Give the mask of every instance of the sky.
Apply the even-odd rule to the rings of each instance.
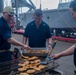
[[[47,9],[53,8],[57,8],[57,6],[59,2],[59,0],[41,0],[42,8],[42,9],[49,8]],[[31,0],[38,9],[40,5],[40,0]],[[8,5],[12,4],[11,3],[11,0],[4,0],[5,6]],[[27,2],[29,1],[27,0],[26,0]]]
[[[48,9],[46,8],[51,9],[56,9],[58,7],[59,1],[59,0],[31,0],[34,4],[36,7],[37,8],[41,7],[40,6],[40,1],[41,1],[42,9]],[[4,0],[5,7],[7,5],[11,5],[11,0]],[[66,1],[71,1],[69,0],[62,0],[63,2]],[[26,9],[27,11],[28,9],[29,8],[24,8],[23,11]],[[27,0],[26,0],[27,2],[29,1]]]
[[[52,9],[57,8],[59,1],[60,0],[41,0],[42,9],[47,9],[45,8]],[[32,0],[33,2],[36,6],[38,9],[40,6],[40,0]]]

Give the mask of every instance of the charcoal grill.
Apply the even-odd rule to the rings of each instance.
[[[0,64],[0,75],[19,75],[19,71],[17,69],[19,68],[18,63],[22,61],[23,60],[18,59],[14,59],[14,60],[6,62]],[[50,62],[46,65],[47,67],[46,68],[40,71],[36,72],[33,74],[30,75],[46,75],[46,73],[49,73],[47,75],[52,74],[50,75],[54,75],[51,73],[54,73],[56,75],[55,73],[57,73],[57,75],[61,75],[61,74],[53,70],[59,66],[59,64],[51,60],[52,61],[48,61]]]

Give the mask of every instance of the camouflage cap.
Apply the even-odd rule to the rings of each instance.
[[[8,12],[9,15],[15,15],[13,8],[9,6],[6,6],[3,11],[4,12]]]

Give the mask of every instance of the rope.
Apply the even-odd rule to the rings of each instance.
[[[60,13],[58,9],[57,11],[59,15],[59,17],[56,17],[58,18],[54,20],[51,24],[55,23],[55,21],[56,23],[58,19],[59,20],[61,18],[67,26],[71,28],[75,33],[76,31],[73,27],[72,29],[72,26],[62,17],[66,15],[68,11],[67,11],[63,14]]]
[[[52,24],[54,23],[61,18],[60,16],[58,17],[56,17],[58,18],[51,23]],[[61,16],[63,16],[69,11],[67,11]]]
[[[68,25],[68,23],[63,17],[60,13],[59,10],[58,12],[60,16],[67,26],[69,26],[72,30],[76,32],[76,30],[74,28],[73,29],[69,23]]]
[[[60,13],[61,12],[57,11],[59,15],[67,26],[69,26],[72,30],[76,32],[76,30],[73,28],[71,26],[63,17]]]

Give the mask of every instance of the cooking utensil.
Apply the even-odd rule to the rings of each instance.
[[[51,61],[49,60],[53,60],[50,56],[50,55],[52,52],[57,42],[57,41],[56,39],[52,45],[52,48],[48,54],[48,55],[45,60],[47,61],[45,62]]]
[[[57,42],[57,41],[56,39],[52,45],[52,48],[48,54],[49,57],[52,52]]]
[[[18,48],[14,48],[13,55],[15,59],[18,59],[20,55],[19,49]]]
[[[20,55],[19,59],[23,58],[21,57],[25,58],[24,54],[23,56],[23,52],[24,51],[20,50],[19,49]]]
[[[49,63],[46,61],[41,61],[40,64],[43,65],[47,65]]]

